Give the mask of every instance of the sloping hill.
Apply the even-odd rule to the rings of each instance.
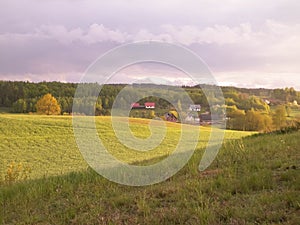
[[[202,152],[198,150],[188,164],[177,175],[162,183],[145,187],[131,187],[119,185],[106,180],[91,170],[73,173],[61,176],[29,181],[0,188],[1,192],[0,198],[1,206],[0,217],[3,224],[295,224],[299,224],[300,218],[300,154],[299,150],[300,142],[300,131],[295,133],[260,135],[236,140],[226,141],[214,163],[204,172],[198,172],[197,168]]]
[[[0,114],[0,152],[1,156],[0,171],[0,182],[6,171],[8,166],[13,162],[22,163],[24,167],[29,167],[31,171],[30,177],[34,179],[46,176],[60,175],[71,172],[83,170],[87,168],[87,164],[84,160],[77,146],[73,131],[71,116],[45,116],[17,114]],[[131,151],[131,149],[125,147],[117,138],[112,127],[111,117],[106,116],[104,117],[96,117],[96,121],[97,131],[103,143],[114,156],[129,163],[133,163],[151,159],[164,157],[174,150],[180,137],[181,125],[174,123],[167,123],[167,130],[166,137],[162,143],[152,151],[146,152]],[[148,125],[151,120],[147,119],[130,118],[130,128],[133,134],[137,137],[143,139],[147,138],[151,133]],[[198,145],[199,149],[203,148],[207,142],[210,134],[210,129],[206,127],[200,127],[200,141]],[[226,139],[234,139],[249,135],[254,133],[248,132],[226,131]],[[120,123],[127,122],[125,117]]]

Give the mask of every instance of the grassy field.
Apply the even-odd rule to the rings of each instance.
[[[209,168],[202,173],[197,170],[209,133],[210,128],[203,128],[197,150],[190,161],[179,173],[162,183],[144,187],[131,187],[115,184],[101,177],[87,167],[76,146],[71,125],[71,117],[54,117],[4,114],[0,116],[0,145],[2,163],[2,178],[6,172],[6,166],[13,161],[21,162],[32,168],[31,178],[39,178],[9,185],[3,184],[0,188],[0,221],[4,224],[295,224],[299,224],[300,218],[300,155],[299,151],[300,139],[300,131],[288,134],[269,134],[247,137],[250,133],[227,131],[225,141],[217,157]],[[111,132],[110,117],[98,117],[97,122],[97,128],[100,135],[113,154],[130,163],[136,163],[153,158],[163,157],[172,152],[173,141],[178,135],[180,128],[178,124],[168,124],[167,135],[162,147],[158,147],[147,155],[141,155],[125,148],[121,149],[119,144]],[[133,119],[130,126],[133,133],[143,138],[149,135],[148,120]]]
[[[24,167],[29,167],[31,171],[30,177],[34,179],[46,176],[58,175],[74,171],[79,171],[87,168],[87,164],[83,159],[77,147],[73,133],[72,122],[72,117],[68,116],[45,116],[29,115],[7,114],[0,114],[0,139],[1,161],[1,167],[0,174],[3,180],[8,167],[13,162],[22,163]],[[138,163],[155,158],[162,158],[170,154],[174,149],[180,136],[180,124],[167,123],[167,130],[166,137],[160,146],[149,152],[140,152],[131,150],[125,147],[119,142],[112,129],[110,117],[97,117],[96,126],[100,137],[103,143],[112,154],[119,159],[131,163]],[[145,138],[150,135],[150,131],[148,127],[149,120],[145,119],[133,119],[130,119],[130,127],[134,135],[140,138]],[[210,128],[201,127],[200,136],[198,147],[200,149],[206,145],[210,132]],[[253,133],[247,132],[226,131],[226,139],[237,139]]]

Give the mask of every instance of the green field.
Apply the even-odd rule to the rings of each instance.
[[[195,153],[187,165],[174,176],[159,184],[143,187],[129,187],[110,182],[89,169],[76,146],[72,128],[72,118],[67,116],[45,116],[0,114],[0,125],[1,176],[3,181],[8,166],[12,161],[20,162],[31,168],[30,180],[11,184],[2,183],[0,187],[0,221],[4,224],[296,224],[300,222],[300,155],[299,151],[300,139],[300,132],[285,134],[267,134],[248,137],[251,133],[227,131],[224,143],[217,157],[209,168],[203,172],[199,172],[197,168],[210,133],[210,127],[201,127],[200,140]],[[124,148],[113,134],[109,117],[98,117],[96,122],[99,135],[111,153],[120,159],[133,164],[153,163],[171,153],[180,133],[180,124],[167,123],[167,134],[161,146],[144,154]],[[137,137],[146,138],[150,133],[148,127],[149,120],[130,119],[130,128]]]
[[[88,165],[83,159],[77,147],[73,132],[72,121],[72,117],[68,116],[45,116],[29,115],[7,114],[0,114],[0,138],[1,160],[2,160],[0,173],[3,178],[9,165],[13,162],[21,163],[31,169],[30,178],[40,178],[45,176],[58,175],[74,171],[86,169]],[[121,160],[131,163],[139,163],[150,160],[154,158],[161,158],[171,153],[176,146],[180,135],[180,124],[167,123],[167,131],[165,139],[159,147],[151,151],[145,153],[131,150],[125,147],[119,142],[112,129],[110,117],[96,117],[97,130],[102,141],[109,151],[116,157]],[[147,138],[150,134],[148,127],[149,120],[145,119],[130,119],[130,127],[134,135],[140,138]],[[206,145],[210,132],[210,128],[201,127],[200,134],[199,149]],[[252,133],[246,132],[226,131],[226,139],[237,139]]]

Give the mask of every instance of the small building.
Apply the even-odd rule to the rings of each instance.
[[[200,123],[200,119],[197,113],[188,113],[187,117],[185,118],[185,122],[187,123],[194,124],[198,124]]]
[[[169,112],[165,114],[165,120],[171,122],[177,122],[178,120],[178,113],[175,111],[169,111]]]
[[[146,108],[144,106],[139,104],[140,103],[132,103],[131,106],[132,109],[139,109]]]
[[[153,102],[146,102],[144,105],[146,109],[155,109],[155,103]]]
[[[188,115],[185,119],[186,122],[194,122],[194,117],[192,115]]]
[[[211,124],[212,122],[212,117],[210,112],[208,112],[200,114],[200,120],[201,124]]]
[[[268,105],[270,105],[271,102],[267,99],[264,99],[264,102]]]
[[[192,111],[197,111],[197,112],[201,111],[201,105],[190,105],[189,110]]]

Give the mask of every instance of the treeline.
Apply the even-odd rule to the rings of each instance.
[[[77,111],[88,116],[93,112],[97,115],[111,115],[111,109],[113,105],[121,109],[128,107],[133,103],[133,99],[140,99],[138,102],[142,105],[146,102],[155,102],[156,106],[155,110],[155,114],[159,116],[165,111],[174,109],[174,105],[182,111],[188,111],[189,105],[189,97],[194,104],[201,104],[201,112],[206,112],[211,110],[226,110],[227,118],[227,125],[228,129],[245,130],[268,131],[274,129],[278,129],[288,125],[289,121],[284,121],[283,116],[289,114],[290,108],[300,103],[300,93],[293,88],[277,89],[250,89],[230,87],[222,87],[225,103],[222,100],[222,96],[216,96],[213,85],[204,85],[207,91],[205,94],[197,86],[193,87],[184,86],[183,88],[188,95],[181,94],[177,87],[160,85],[142,84],[124,85],[126,84],[110,84],[102,86],[96,83],[83,84],[84,88],[77,90],[80,97],[76,99]],[[68,113],[72,113],[74,97],[78,84],[74,83],[48,82],[33,83],[27,82],[0,81],[0,107],[6,107],[11,109],[11,112],[18,113],[22,113],[37,112],[36,105],[39,99],[46,94],[49,93],[56,98],[61,110],[61,114]],[[133,111],[130,115],[140,117],[153,117],[153,111]],[[208,101],[214,102],[214,106],[210,108]],[[279,106],[280,110],[272,110],[270,106],[273,108]],[[118,97],[119,92],[122,91],[122,96]],[[141,100],[139,96],[145,96]],[[100,88],[102,90],[98,96]],[[167,101],[164,97],[168,97]]]
[[[278,104],[287,103],[295,100],[300,103],[300,92],[296,91],[293,87],[281,89],[281,88],[272,89],[258,88],[247,88],[227,87],[222,87],[223,92],[229,92],[242,93],[249,96],[258,96],[258,97],[267,99],[271,100],[271,104],[280,105]]]
[[[0,81],[0,107],[6,107],[11,108],[11,112],[18,113],[36,112],[36,104],[39,99],[46,94],[49,93],[56,98],[61,108],[61,113],[72,113],[73,99],[78,84],[72,83],[50,82],[42,82],[38,83],[24,82]],[[135,84],[131,88],[127,88],[117,102],[115,106],[124,107],[133,104],[132,100],[139,96],[140,96],[142,92],[145,97],[137,101],[142,104],[146,102],[155,102],[157,109],[171,109],[172,105],[171,102],[179,103],[183,109],[188,108],[186,96],[179,92],[176,87],[159,85]],[[86,115],[90,115],[90,108],[95,106],[96,115],[110,115],[110,111],[115,101],[118,94],[126,85],[124,84],[110,84],[102,86],[96,83],[85,84],[85,88],[80,88],[80,99],[77,99],[76,105],[79,105],[79,111]],[[201,104],[204,110],[209,107],[206,96],[197,88],[186,87],[187,92],[192,101],[196,104]],[[164,96],[169,96],[169,101],[165,100]],[[217,100],[219,99],[215,96],[213,96],[213,90],[211,96]],[[95,95],[97,95],[96,105],[94,99]],[[152,96],[156,94],[163,97]],[[102,89],[98,97],[100,87]]]
[[[292,108],[299,109],[297,102],[299,98],[299,92],[297,92],[292,88],[268,90],[266,89],[261,90],[261,89],[252,90],[246,89],[241,89],[245,92],[238,92],[239,88],[223,88],[227,114],[227,128],[231,129],[249,131],[257,131],[268,132],[282,129],[286,127],[294,126],[296,122],[295,120],[286,120],[289,115]],[[260,97],[251,94],[264,94]]]
[[[39,99],[46,94],[50,93],[56,98],[57,98],[64,112],[70,113],[72,108],[72,102],[73,98],[77,85],[73,83],[49,82],[42,82],[38,83],[24,82],[0,81],[0,107],[7,107],[11,108],[11,112],[20,113],[36,112],[36,104]]]
[[[72,108],[74,95],[78,84],[72,83],[50,82],[42,82],[38,83],[26,82],[0,81],[0,107],[7,107],[11,109],[11,112],[17,113],[21,113],[36,112],[36,104],[39,99],[46,94],[49,93],[56,98],[61,108],[61,113],[72,113]],[[101,109],[99,113],[110,114],[107,111],[112,105],[114,98],[117,94],[122,88],[121,85],[110,86],[109,85],[102,88],[102,95],[97,103],[97,105],[101,104]],[[87,102],[90,102],[90,96],[95,94],[91,92],[100,87],[98,84],[88,84],[89,86],[84,94],[85,98],[82,98],[82,103],[83,107],[87,105]]]

